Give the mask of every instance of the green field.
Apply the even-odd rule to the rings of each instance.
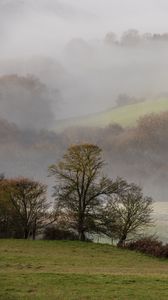
[[[76,118],[68,119],[57,122],[56,126],[56,130],[62,130],[68,127],[73,126],[93,126],[103,127],[107,126],[112,123],[117,123],[125,127],[126,126],[131,126],[135,125],[137,120],[142,116],[146,115],[146,114],[163,112],[168,110],[168,99],[161,99],[157,100],[154,100],[142,102],[137,104],[133,104],[121,107],[110,109],[107,111],[100,113],[79,118]]]
[[[109,245],[75,242],[51,241],[35,241],[13,240],[0,240],[0,299],[6,300],[7,299],[15,300],[24,299],[40,299],[44,300],[48,299],[71,300],[119,299],[155,299],[168,300],[168,260],[159,259],[146,256],[142,254],[133,252],[126,250],[120,250]]]

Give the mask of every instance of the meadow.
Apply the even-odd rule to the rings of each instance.
[[[37,241],[15,240],[0,240],[0,299],[5,300],[19,300],[24,299],[47,300],[79,300],[116,299],[120,300],[133,299],[168,299],[168,260],[154,258],[138,253],[126,250],[122,250],[110,245],[64,241]]]
[[[115,123],[119,124],[124,127],[129,126],[134,126],[139,118],[145,115],[152,113],[157,113],[161,112],[166,111],[168,110],[168,99],[161,99],[157,100],[151,100],[138,103],[134,104],[127,105],[120,107],[113,108],[103,112],[79,118],[73,118],[60,121],[57,121],[56,126],[56,130],[59,131],[71,126],[83,126],[102,127],[102,128],[107,126],[110,124]]]

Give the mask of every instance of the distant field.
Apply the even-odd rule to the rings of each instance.
[[[62,130],[70,126],[93,126],[104,127],[112,123],[117,123],[123,126],[130,126],[135,125],[137,120],[142,116],[152,113],[157,113],[168,110],[168,99],[158,99],[160,100],[155,100],[142,102],[137,104],[133,104],[122,107],[114,108],[104,112],[98,114],[90,115],[85,117],[68,119],[57,122],[56,129],[58,130]]]
[[[168,300],[168,260],[163,260],[146,256],[142,254],[118,249],[109,245],[75,242],[37,241],[11,240],[0,240],[0,299],[18,300],[22,299],[55,300],[95,300],[99,299],[103,300],[116,299],[120,300],[139,299],[157,299]]]

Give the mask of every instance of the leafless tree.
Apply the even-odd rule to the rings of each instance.
[[[34,240],[35,239],[37,231],[40,228],[46,223],[48,212],[49,204],[46,198],[46,186],[38,182],[25,178],[18,178],[16,179],[4,180],[4,185],[6,192],[13,207],[15,212],[15,216],[17,223],[19,223],[22,228],[25,240],[32,235]]]
[[[73,227],[77,230],[80,240],[84,241],[86,232],[95,227],[95,219],[97,215],[97,211],[103,203],[105,197],[107,197],[113,193],[119,192],[125,184],[125,182],[119,179],[113,182],[113,181],[102,175],[102,167],[104,166],[104,162],[102,159],[102,150],[97,145],[89,144],[81,144],[72,146],[68,149],[62,160],[57,164],[50,166],[49,170],[51,175],[54,175],[56,179],[56,184],[54,187],[54,195],[57,207],[71,216]]]
[[[140,231],[145,227],[150,225],[152,222],[151,214],[153,210],[152,205],[152,198],[144,196],[141,187],[135,184],[130,184],[128,189],[121,193],[121,194],[111,198],[108,202],[105,208],[103,213],[104,219],[105,231],[108,236],[118,239],[118,246],[122,246],[128,237],[128,235],[132,235]]]

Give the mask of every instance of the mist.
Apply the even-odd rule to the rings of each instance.
[[[167,93],[167,55],[168,41],[154,41],[142,42],[136,45],[122,45],[123,33],[130,28],[137,28],[141,37],[147,32],[163,34],[168,28],[164,18],[167,1],[148,1],[148,3],[129,0],[125,2],[119,1],[77,1],[73,0],[67,1],[49,1],[45,0],[28,1],[12,0],[4,1],[0,0],[1,45],[0,54],[0,76],[15,74],[25,77],[29,74],[35,77],[51,91],[55,90],[59,91],[59,97],[54,95],[51,102],[51,93],[45,95],[46,101],[43,109],[48,102],[49,109],[54,115],[54,119],[61,119],[100,112],[114,106],[118,95],[124,93],[132,96],[150,99],[163,93]],[[107,44],[106,35],[110,32],[115,32],[118,43]],[[10,116],[1,115],[11,121],[15,121]],[[156,14],[159,19],[157,29],[155,20]],[[53,121],[47,127],[54,128]],[[153,16],[151,17],[148,10],[152,9]],[[39,99],[39,106],[43,107],[43,103]],[[4,108],[0,107],[2,112]]]
[[[44,162],[46,175],[48,164],[53,162],[54,158],[58,159],[69,143],[83,140],[77,133],[65,133],[58,137],[56,133],[50,133],[56,131],[56,121],[63,119],[96,113],[116,106],[116,101],[119,95],[123,94],[140,99],[156,99],[168,94],[167,76],[168,60],[167,62],[168,40],[166,33],[168,30],[168,22],[166,17],[167,1],[147,1],[129,0],[125,1],[117,0],[77,0],[64,0],[60,1],[52,0],[31,0],[27,1],[19,0],[0,0],[0,7],[0,119],[8,123],[9,127],[16,126],[19,138],[10,145],[9,140],[5,141],[3,151],[1,145],[1,171],[9,173],[12,164],[13,174],[24,175],[41,173],[41,162]],[[127,175],[129,179],[136,177],[139,183],[141,171],[139,163],[136,174],[128,175],[128,164],[124,165],[124,152],[122,162],[115,165],[115,175]],[[100,143],[96,133],[90,130],[93,134],[93,139],[86,133],[84,139]],[[14,150],[11,156],[11,146],[20,153],[25,150],[21,164],[20,157]],[[151,157],[147,157],[147,160],[154,162],[155,154],[150,153]],[[102,143],[103,150],[112,145]],[[47,131],[45,139],[40,130]],[[36,144],[37,131],[40,135]],[[4,133],[0,135],[3,142]],[[27,148],[27,141],[31,142]],[[39,159],[39,146],[41,150]],[[151,179],[151,185],[155,182]]]

